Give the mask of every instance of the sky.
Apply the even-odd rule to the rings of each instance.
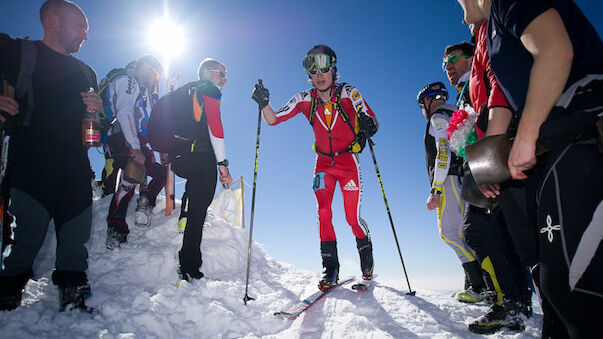
[[[169,72],[180,75],[179,85],[195,80],[198,63],[206,57],[216,58],[227,65],[229,80],[223,90],[221,110],[231,174],[252,183],[258,115],[257,104],[249,98],[254,84],[260,79],[270,91],[271,105],[276,108],[282,106],[296,93],[311,87],[300,64],[306,52],[315,44],[327,44],[337,53],[341,81],[355,84],[374,111],[381,127],[374,137],[376,156],[411,286],[416,287],[453,289],[463,287],[462,268],[454,253],[439,237],[435,212],[427,211],[425,204],[430,188],[425,168],[423,137],[426,122],[416,103],[417,92],[426,84],[436,81],[448,82],[441,68],[443,50],[447,45],[470,39],[468,28],[462,24],[462,9],[456,1],[442,0],[429,2],[401,1],[260,1],[226,0],[220,1],[84,0],[75,2],[86,12],[89,23],[88,39],[76,55],[95,69],[100,79],[113,68],[125,66],[129,62],[148,52],[160,58],[165,49],[157,51],[148,40],[148,33],[154,21],[167,15],[182,28],[183,52],[171,59]],[[301,115],[277,126],[268,126],[262,121],[253,229],[253,237],[275,258],[307,270],[320,271],[320,260],[316,204],[311,186],[315,154],[312,150],[313,133],[306,119]],[[364,188],[361,215],[368,224],[373,242],[376,272],[386,279],[404,280],[404,274],[368,146],[360,156]],[[28,36],[35,40],[43,38],[38,13],[42,1],[0,0],[0,31],[19,37]],[[333,205],[333,216],[343,274],[359,274],[359,261],[352,232],[345,221],[340,191],[336,189]],[[581,0],[577,2],[599,33],[603,32],[603,3],[599,0]],[[104,159],[94,148],[89,152],[94,171],[100,176]],[[246,222],[249,228],[251,188],[245,192]],[[184,185],[179,183],[176,192],[180,196]]]

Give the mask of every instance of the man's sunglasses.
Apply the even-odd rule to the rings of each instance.
[[[471,57],[471,56],[463,54],[457,54],[450,56],[445,60],[444,61],[442,65],[442,69],[445,70],[448,63],[452,64],[456,63],[458,58],[461,57],[467,58]]]
[[[223,79],[226,80],[227,76],[228,75],[224,72],[220,70],[208,70],[211,72],[217,73],[218,76]]]

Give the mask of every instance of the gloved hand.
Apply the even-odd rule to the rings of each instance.
[[[252,99],[257,102],[260,110],[267,106],[269,102],[269,90],[263,87],[262,80],[258,80],[258,84],[256,84],[252,94]]]
[[[361,113],[360,114],[358,118],[359,125],[361,130],[365,135],[368,138],[372,137],[377,131],[377,127],[373,118],[365,114]]]

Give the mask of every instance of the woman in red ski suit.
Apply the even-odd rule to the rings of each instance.
[[[337,282],[339,269],[336,244],[336,237],[332,222],[332,212],[331,207],[335,187],[338,181],[343,197],[346,219],[355,235],[360,256],[363,279],[372,280],[373,265],[372,246],[367,225],[360,216],[360,209],[362,186],[358,154],[363,146],[365,140],[376,132],[377,126],[374,114],[360,93],[353,85],[336,83],[336,55],[328,46],[316,45],[308,52],[303,64],[315,88],[298,93],[283,107],[275,112],[268,102],[268,90],[257,84],[252,97],[258,102],[265,120],[270,125],[278,125],[302,112],[309,121],[315,134],[315,149],[317,155],[314,173],[313,187],[317,201],[323,266],[323,275],[318,287],[322,289],[327,289]]]

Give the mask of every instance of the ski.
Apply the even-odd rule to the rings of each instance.
[[[366,291],[372,285],[374,281],[377,276],[375,273],[370,280],[364,280],[362,277],[360,282],[353,285],[352,286],[351,288],[354,290],[359,291]]]
[[[355,278],[348,278],[332,286],[329,290],[325,291],[319,291],[313,294],[307,298],[301,301],[286,311],[280,311],[274,313],[275,316],[286,317],[290,319],[294,319],[324,297],[330,293],[337,288],[353,280]]]

